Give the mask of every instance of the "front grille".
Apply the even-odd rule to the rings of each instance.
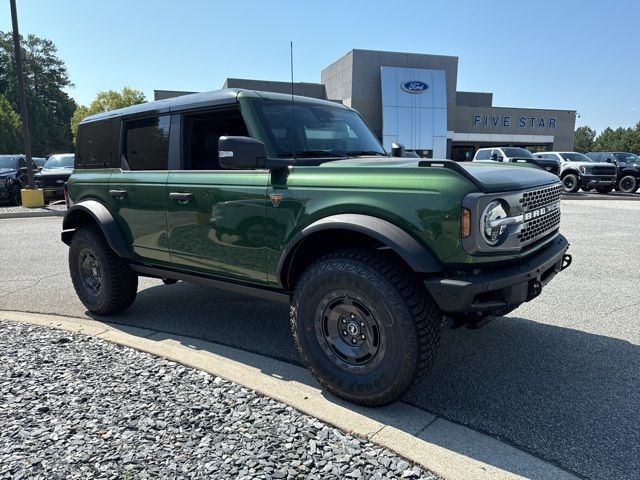
[[[590,173],[593,175],[615,175],[616,173],[616,167],[612,166],[593,166]]]
[[[559,201],[562,193],[562,185],[555,185],[553,186],[544,188],[524,193],[519,201],[524,212],[525,211],[532,210],[555,203]]]
[[[537,238],[544,234],[556,229],[560,223],[560,209],[556,209],[546,215],[534,219],[524,224],[523,229],[518,234],[518,238],[521,243],[528,242]]]

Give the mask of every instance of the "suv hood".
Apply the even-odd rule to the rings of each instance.
[[[530,163],[508,163],[492,164],[481,162],[462,162],[458,163],[487,193],[527,189],[560,182],[558,177]],[[362,157],[321,163],[320,168],[347,167],[356,168],[374,168],[382,170],[397,168],[406,169],[404,168],[415,169],[416,175],[427,174],[430,168],[437,167],[420,167],[419,162],[428,159],[412,158],[391,158],[379,157]],[[446,169],[454,175],[462,175],[451,169]]]
[[[38,176],[62,175],[71,175],[73,172],[73,168],[55,168],[53,169],[43,169],[39,172],[35,174]]]
[[[12,175],[16,175],[18,173],[17,170],[13,169],[0,169],[0,176]]]

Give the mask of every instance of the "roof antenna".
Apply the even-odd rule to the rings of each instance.
[[[291,76],[291,113],[292,123],[291,127],[292,133],[292,157],[294,160],[296,155],[295,140],[295,120],[294,97],[294,78],[293,55],[293,43],[294,42],[290,41],[290,54]]]

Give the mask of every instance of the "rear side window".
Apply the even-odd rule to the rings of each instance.
[[[112,120],[87,123],[79,125],[76,149],[76,157],[75,168],[102,168],[112,166],[117,155],[115,153],[117,143],[114,140],[115,126],[115,122]]]
[[[153,117],[126,121],[124,125],[124,135],[122,168],[128,170],[167,170],[168,166],[169,135],[170,125],[170,116]]]
[[[477,152],[476,159],[479,160],[488,160],[490,157],[490,150],[480,150]]]

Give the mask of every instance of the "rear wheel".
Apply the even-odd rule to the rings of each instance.
[[[626,193],[634,193],[638,188],[638,179],[633,175],[624,175],[618,183],[618,191]]]
[[[569,173],[562,178],[564,191],[568,193],[574,193],[578,191],[580,187],[578,178],[576,174]]]
[[[69,265],[72,281],[77,294],[86,308],[95,314],[106,315],[122,311],[129,307],[135,299],[137,291],[138,277],[129,267],[126,261],[116,255],[111,249],[102,233],[95,228],[81,228],[74,233],[69,250]]]
[[[291,308],[291,328],[300,354],[322,386],[335,395],[355,403],[370,406],[384,405],[397,399],[411,384],[416,376],[431,367],[436,352],[442,315],[417,276],[403,266],[373,251],[359,250],[346,250],[322,258],[308,268],[296,285]]]
[[[595,190],[600,193],[602,194],[606,194],[611,192],[613,190],[613,186],[608,186],[606,187],[595,187]]]

